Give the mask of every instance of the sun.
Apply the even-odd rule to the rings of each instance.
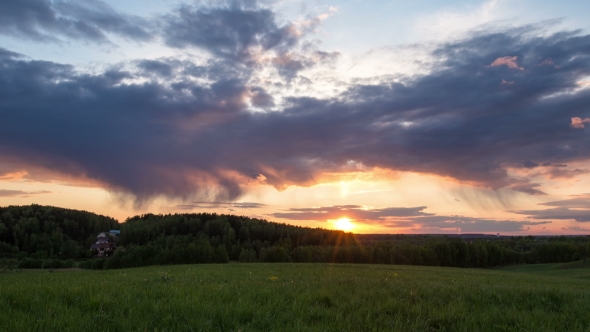
[[[355,226],[351,221],[349,218],[343,217],[344,218],[340,218],[334,221],[334,227],[339,230],[345,231],[349,231],[355,228]]]

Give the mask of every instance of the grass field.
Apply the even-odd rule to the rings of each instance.
[[[101,271],[16,271],[0,273],[0,330],[7,331],[301,331],[590,331],[590,271],[589,267],[561,268],[556,265],[539,265],[489,270],[378,265],[272,264],[225,264],[221,265],[187,265]]]
[[[581,261],[559,264],[544,264],[522,265],[507,266],[497,269],[503,271],[516,272],[541,275],[571,278],[590,280],[590,259],[585,261]]]

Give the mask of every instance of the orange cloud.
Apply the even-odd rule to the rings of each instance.
[[[519,67],[517,63],[518,56],[514,56],[510,57],[511,56],[504,56],[506,57],[502,57],[498,58],[492,62],[489,66],[489,67],[493,67],[502,66],[504,65],[510,68],[519,70],[524,71],[524,67]]]
[[[19,170],[21,171],[16,171],[3,174],[0,173],[0,180],[4,180],[13,181],[23,179],[28,175],[28,172],[23,170]]]
[[[590,118],[587,118],[583,119],[579,117],[572,117],[570,127],[574,129],[581,129],[585,128],[584,122],[585,123],[590,123]]]
[[[28,182],[55,183],[63,185],[81,187],[98,187],[100,188],[107,187],[104,182],[90,177],[77,165],[66,160],[60,160],[61,165],[63,165],[64,170],[58,170],[47,166],[43,166],[44,160],[42,156],[38,156],[34,159],[30,161],[26,161],[0,153],[0,158],[3,162],[0,166],[0,181],[21,181]]]

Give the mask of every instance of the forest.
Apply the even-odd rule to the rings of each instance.
[[[121,224],[112,218],[87,212],[40,205],[0,207],[0,265],[12,264],[22,268],[48,268],[77,267],[95,269],[110,269],[156,265],[241,262],[316,262],[415,265],[482,268],[517,264],[562,263],[585,259],[590,255],[590,236],[520,237],[486,237],[466,239],[442,235],[398,235],[374,237],[318,228],[302,227],[242,216],[204,213],[155,215],[149,214],[131,217]],[[107,258],[92,258],[95,254],[89,250],[98,233],[120,229],[120,235],[116,238],[117,248],[112,256]]]

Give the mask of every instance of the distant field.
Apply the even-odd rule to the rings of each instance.
[[[380,265],[276,264],[253,264],[194,265],[170,266],[104,271],[16,271],[0,273],[0,330],[8,331],[313,331],[590,331],[590,269],[586,267],[565,269],[554,265],[534,265],[502,270],[488,270]]]

